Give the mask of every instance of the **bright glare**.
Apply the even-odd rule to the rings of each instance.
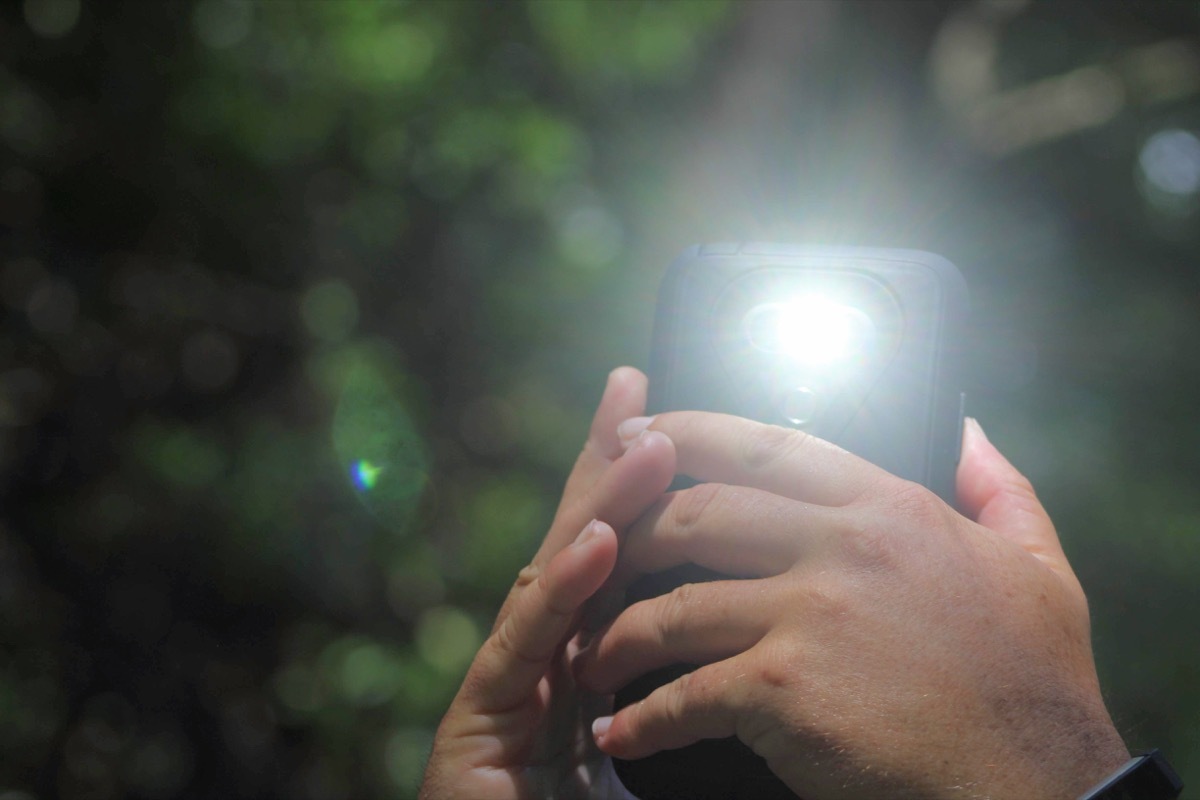
[[[871,321],[863,312],[820,295],[800,297],[784,303],[771,303],[755,307],[747,316],[746,324],[751,341],[760,348],[814,366],[827,365],[846,360],[858,355],[868,346],[873,329]]]

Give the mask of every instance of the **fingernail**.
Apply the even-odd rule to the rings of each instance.
[[[976,434],[985,442],[989,441],[987,436],[977,419],[972,417],[967,417],[966,420],[967,424],[971,426]]]
[[[592,727],[593,736],[597,744],[602,743],[610,728],[613,720],[612,716],[597,717],[593,722]]]
[[[619,424],[617,428],[618,436],[623,449],[629,449],[632,445],[654,420],[653,416],[646,416],[644,417],[634,417],[627,419]]]
[[[598,532],[598,521],[593,518],[581,532],[573,543],[573,547],[582,545],[595,536]]]

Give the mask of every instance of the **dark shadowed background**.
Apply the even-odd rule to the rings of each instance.
[[[645,367],[656,285],[669,259],[695,241],[750,239],[911,247],[939,252],[960,265],[973,289],[971,412],[1040,489],[1092,600],[1096,646],[1111,708],[1131,747],[1162,746],[1186,778],[1200,781],[1200,422],[1200,6],[1192,2],[748,3],[404,2],[216,0],[124,3],[23,0],[0,13],[0,799],[413,797],[433,731],[507,586],[541,536],[609,368],[626,362]]]

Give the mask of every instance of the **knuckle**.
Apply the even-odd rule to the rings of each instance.
[[[523,588],[537,581],[544,581],[543,571],[539,565],[535,563],[531,563],[520,570],[516,579],[514,588],[517,589]]]
[[[544,659],[542,654],[524,652],[519,645],[512,614],[498,626],[493,635],[496,648],[515,660],[533,663],[537,663]]]
[[[938,496],[924,486],[910,481],[898,481],[879,497],[879,502],[868,508],[860,508],[845,520],[841,538],[843,552],[850,563],[861,568],[874,569],[895,569],[912,555],[909,551],[926,546],[947,523],[949,508]]]
[[[684,584],[677,587],[663,597],[661,602],[657,604],[657,610],[654,621],[654,630],[661,644],[670,649],[671,645],[681,628],[695,601],[695,586],[691,584]]]
[[[801,596],[795,599],[799,606],[805,609],[810,616],[821,620],[822,624],[827,626],[852,618],[856,605],[855,591],[852,583],[830,577],[823,580],[808,581],[799,589]],[[788,657],[799,658],[801,654],[797,647],[786,648],[781,646],[781,650],[786,649]]]
[[[702,412],[686,411],[670,411],[658,413],[654,417],[653,429],[662,432],[678,447],[687,443],[701,441],[706,438],[705,429],[705,416]]]
[[[728,492],[728,486],[707,483],[698,485],[677,493],[671,507],[670,525],[677,533],[686,534],[691,532],[701,525],[710,507],[714,507],[723,501]]]
[[[1042,508],[1041,503],[1030,480],[1022,474],[1014,471],[1011,475],[1005,478],[1002,483],[1001,492],[1014,500],[1016,505],[1025,512],[1031,514],[1038,514]]]
[[[477,669],[469,669],[463,680],[460,690],[461,695],[467,697],[478,697],[487,695],[491,684],[490,680],[486,677],[481,675]]]
[[[777,426],[765,426],[746,438],[741,456],[743,465],[748,471],[755,472],[766,470],[794,456],[812,437],[802,432]]]
[[[761,646],[755,666],[755,676],[758,683],[772,689],[785,689],[796,685],[803,673],[799,648],[786,641],[775,640],[764,642]]]
[[[663,713],[669,724],[677,724],[684,721],[698,694],[701,690],[702,684],[698,678],[696,672],[688,672],[683,675],[672,684],[672,690],[668,696]]]
[[[1010,493],[1025,497],[1035,497],[1036,493],[1032,483],[1024,474],[1014,469],[1008,471],[1003,480],[1003,488]]]
[[[552,617],[564,617],[569,616],[575,611],[563,596],[565,588],[560,580],[557,586],[551,584],[547,572],[542,569],[535,582],[536,598],[544,609],[544,613]]]
[[[1073,574],[1066,580],[1068,601],[1076,611],[1079,618],[1085,620],[1090,628],[1090,619],[1091,619],[1089,602],[1086,593],[1078,579]]]
[[[672,411],[658,414],[655,419],[655,428],[664,431],[674,440],[683,440],[704,435],[706,415],[692,411]]]
[[[893,510],[893,514],[917,524],[923,529],[935,527],[945,520],[947,506],[933,491],[917,483],[909,481],[900,481],[896,488],[892,491],[889,500],[889,505]]]
[[[880,519],[873,518],[850,527],[845,531],[841,541],[844,559],[853,567],[869,570],[887,570],[895,567],[901,549],[897,540],[899,535]],[[818,590],[814,587],[810,600],[820,603],[827,602],[829,598],[828,590]]]
[[[868,570],[887,569],[894,566],[901,549],[900,541],[905,532],[897,530],[895,507],[885,506],[884,510],[870,509],[857,509],[852,513],[844,515],[838,526],[838,545],[842,559],[851,568]],[[810,586],[813,596],[808,599],[821,604],[832,595],[831,591],[826,587]]]
[[[511,613],[496,629],[492,635],[497,649],[502,652],[515,654],[517,650],[513,629],[512,616]]]

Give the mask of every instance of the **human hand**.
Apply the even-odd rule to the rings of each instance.
[[[624,450],[616,432],[619,421],[645,412],[646,378],[636,370],[622,367],[611,374],[587,440],[569,478],[553,523],[531,564],[520,572],[489,637],[477,654],[458,693],[439,727],[420,795],[421,799],[516,800],[523,798],[626,798],[612,770],[611,761],[593,745],[589,727],[594,716],[608,713],[608,698],[579,692],[566,664],[578,647],[571,640],[578,628],[581,607],[604,583],[617,559],[617,530],[623,530],[666,490],[674,474],[674,448],[665,434],[650,431]]]
[[[808,800],[891,798],[1073,798],[1129,756],[1101,700],[1090,642],[1087,603],[1049,520],[1030,485],[987,440],[974,420],[967,423],[957,483],[961,516],[930,492],[806,434],[721,415],[682,411],[656,417],[651,428],[667,433],[676,446],[679,471],[707,483],[667,495],[631,530],[622,558],[635,570],[650,573],[689,561],[742,579],[689,585],[629,607],[581,653],[573,667],[583,687],[611,693],[636,676],[675,662],[706,665],[595,724],[595,738],[604,753],[634,759],[704,739],[736,735],[762,757],[781,780]]]

